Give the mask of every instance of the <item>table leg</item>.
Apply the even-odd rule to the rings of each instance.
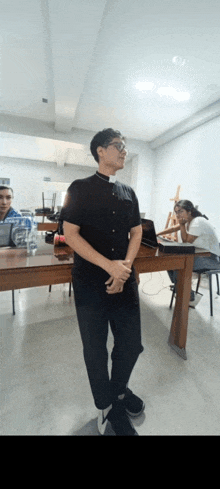
[[[194,255],[186,255],[185,260],[185,267],[178,271],[178,276],[176,290],[177,290],[175,307],[173,315],[170,333],[168,342],[173,349],[185,360],[187,359],[186,352],[186,345],[188,322],[189,303],[190,299],[191,285],[192,275],[194,259]]]
[[[15,304],[14,295],[14,291],[12,288],[12,303],[13,315],[15,315]]]

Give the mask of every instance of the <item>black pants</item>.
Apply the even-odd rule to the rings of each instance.
[[[220,269],[220,265],[219,258],[218,256],[211,253],[211,257],[197,257],[195,256],[194,260],[193,271],[196,272],[200,272],[203,270]],[[178,272],[174,270],[167,271],[171,281],[176,285],[177,281],[177,274]]]
[[[132,371],[139,355],[144,350],[141,341],[140,310],[139,304],[138,285],[134,278],[126,282],[122,293],[110,295],[106,294],[106,286],[95,279],[87,282],[81,280],[74,277],[73,285],[76,309],[80,332],[82,340],[84,357],[93,396],[95,404],[98,409],[106,409],[119,395],[124,393]],[[107,343],[109,323],[114,337],[114,345],[111,356],[112,361],[111,376],[109,376]]]

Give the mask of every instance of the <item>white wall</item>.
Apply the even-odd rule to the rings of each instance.
[[[33,211],[37,208],[42,207],[42,192],[44,192],[44,197],[51,199],[54,192],[57,192],[56,206],[61,204],[61,197],[62,193],[69,185],[74,180],[80,178],[85,178],[94,174],[98,166],[93,168],[79,165],[69,165],[62,167],[57,167],[56,163],[10,158],[0,157],[0,178],[10,178],[10,185],[14,191],[14,197],[13,206],[16,210],[25,209],[29,209]],[[131,181],[132,164],[132,160],[127,162],[125,169],[118,173],[118,180],[130,185]],[[52,182],[44,182],[44,177],[50,177]],[[47,201],[45,203],[46,207],[51,207],[51,202]]]
[[[181,184],[180,199],[184,199],[191,200],[194,205],[198,205],[200,211],[208,216],[211,222],[215,227],[220,239],[220,205],[219,201],[220,179],[220,118],[218,117],[186,134],[159,148],[154,151],[155,159],[155,170],[153,188],[152,204],[156,228],[158,232],[164,228],[168,214],[173,208],[173,203],[168,200],[174,197],[176,192],[177,186]]]
[[[43,177],[50,177],[52,182],[61,182],[69,184],[74,180],[78,178],[85,178],[95,173],[98,168],[98,164],[93,167],[80,165],[73,165],[57,166],[57,164],[47,161],[37,161],[19,158],[6,157],[0,156],[0,178],[10,178],[10,184],[14,191],[15,196],[13,205],[16,210],[24,208],[34,209],[42,206],[42,191],[45,191],[45,198],[52,198],[52,193],[58,191],[57,196],[56,205],[60,205],[61,193],[64,189],[61,184],[45,183]],[[124,169],[117,173],[118,180],[133,187],[138,197],[140,205],[140,212],[146,212],[150,218],[151,200],[151,190],[153,174],[153,151],[149,149],[149,145],[143,141],[133,140],[128,140],[127,143],[130,155],[127,160]],[[78,131],[74,132],[73,140],[78,143],[84,145],[89,154],[89,145],[93,134],[88,131]],[[50,206],[50,203],[46,202],[46,206]]]
[[[131,139],[129,139],[127,145],[130,152],[135,155],[132,160],[131,184],[130,184],[135,191],[139,201],[140,212],[145,212],[148,219],[152,218],[152,210],[151,206],[152,196],[152,192],[153,178],[155,166],[154,159],[154,151],[150,149],[149,144],[143,141]]]
[[[89,167],[83,167],[76,165],[65,166],[61,168],[57,167],[56,163],[23,160],[23,159],[6,158],[0,157],[0,177],[10,177],[10,185],[14,191],[14,198],[13,207],[18,211],[23,208],[30,209],[33,211],[37,208],[42,207],[42,191],[45,191],[45,197],[51,198],[54,191],[56,191],[56,186],[54,183],[54,188],[43,181],[43,177],[50,177],[52,181],[57,182],[71,183],[74,180],[78,178],[86,178],[94,173],[94,169]],[[59,199],[61,199],[61,191],[57,196],[57,200],[56,205],[60,205]],[[50,207],[50,203],[46,202],[46,206]]]
[[[127,144],[130,154],[124,170],[120,171],[117,176],[118,180],[132,186],[138,196],[141,212],[146,212],[146,217],[154,219],[158,231],[162,229],[165,225],[168,214],[173,208],[173,203],[168,200],[176,194],[177,185],[181,184],[180,198],[190,199],[195,205],[199,205],[200,210],[209,216],[210,220],[215,226],[220,237],[218,190],[220,177],[220,118],[217,118],[155,150],[150,149],[150,145],[143,141],[127,138]],[[43,181],[43,176],[49,176],[52,181],[69,183],[78,178],[83,178],[93,174],[96,170],[96,166],[71,165],[60,167],[51,162],[25,160],[20,157],[2,157],[0,159],[0,177],[11,177],[11,185],[15,191],[15,199],[14,204],[15,208],[30,207],[30,201],[32,209],[41,206],[41,195],[46,186]],[[14,133],[20,128],[21,134],[28,134],[58,140],[70,137],[63,134],[55,133],[53,129],[47,125],[42,129],[41,125],[37,127],[37,121],[32,121],[20,118],[0,118],[0,129],[2,120],[2,129]],[[71,142],[81,145],[86,154],[90,153],[89,146],[94,132],[76,129],[71,134]],[[56,204],[59,205],[59,198]]]

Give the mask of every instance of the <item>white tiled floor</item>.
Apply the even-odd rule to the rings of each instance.
[[[52,292],[48,293],[48,287],[20,290],[15,292],[16,316],[12,316],[11,292],[0,292],[1,322],[3,334],[3,361],[1,403],[1,435],[61,435],[98,436],[97,425],[97,411],[93,403],[83,359],[81,341],[78,329],[73,298],[68,296],[68,285],[52,286]],[[208,283],[203,279],[200,287],[203,297],[195,310],[190,309],[187,348],[187,362],[180,358],[167,344],[172,314],[168,307],[171,295],[168,287],[170,282],[166,272],[141,275],[140,291],[142,318],[142,336],[145,349],[139,358],[131,377],[130,388],[145,401],[146,406],[145,413],[133,423],[140,435],[220,435],[220,298],[214,292],[214,317],[210,317]],[[108,345],[111,351],[112,339],[110,335]],[[107,435],[112,436],[110,427]],[[216,290],[214,277],[213,279],[214,291]]]

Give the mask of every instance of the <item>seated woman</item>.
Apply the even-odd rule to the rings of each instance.
[[[10,218],[17,217],[21,217],[21,214],[17,213],[11,206],[13,198],[13,192],[12,188],[5,186],[0,186],[0,221],[7,222],[7,219]]]
[[[219,255],[220,253],[219,242],[218,237],[214,228],[208,221],[208,218],[196,209],[191,201],[185,200],[181,200],[175,204],[174,209],[179,224],[170,228],[168,228],[157,234],[157,236],[179,231],[178,234],[178,242],[192,243],[195,247],[202,248],[210,252],[212,256],[206,257],[199,257],[195,256],[194,261],[193,272],[199,272],[203,270],[220,269]],[[177,278],[177,271],[167,271],[172,282],[172,283],[176,284]],[[190,305],[194,306],[193,302],[196,301],[195,292],[191,290]]]

